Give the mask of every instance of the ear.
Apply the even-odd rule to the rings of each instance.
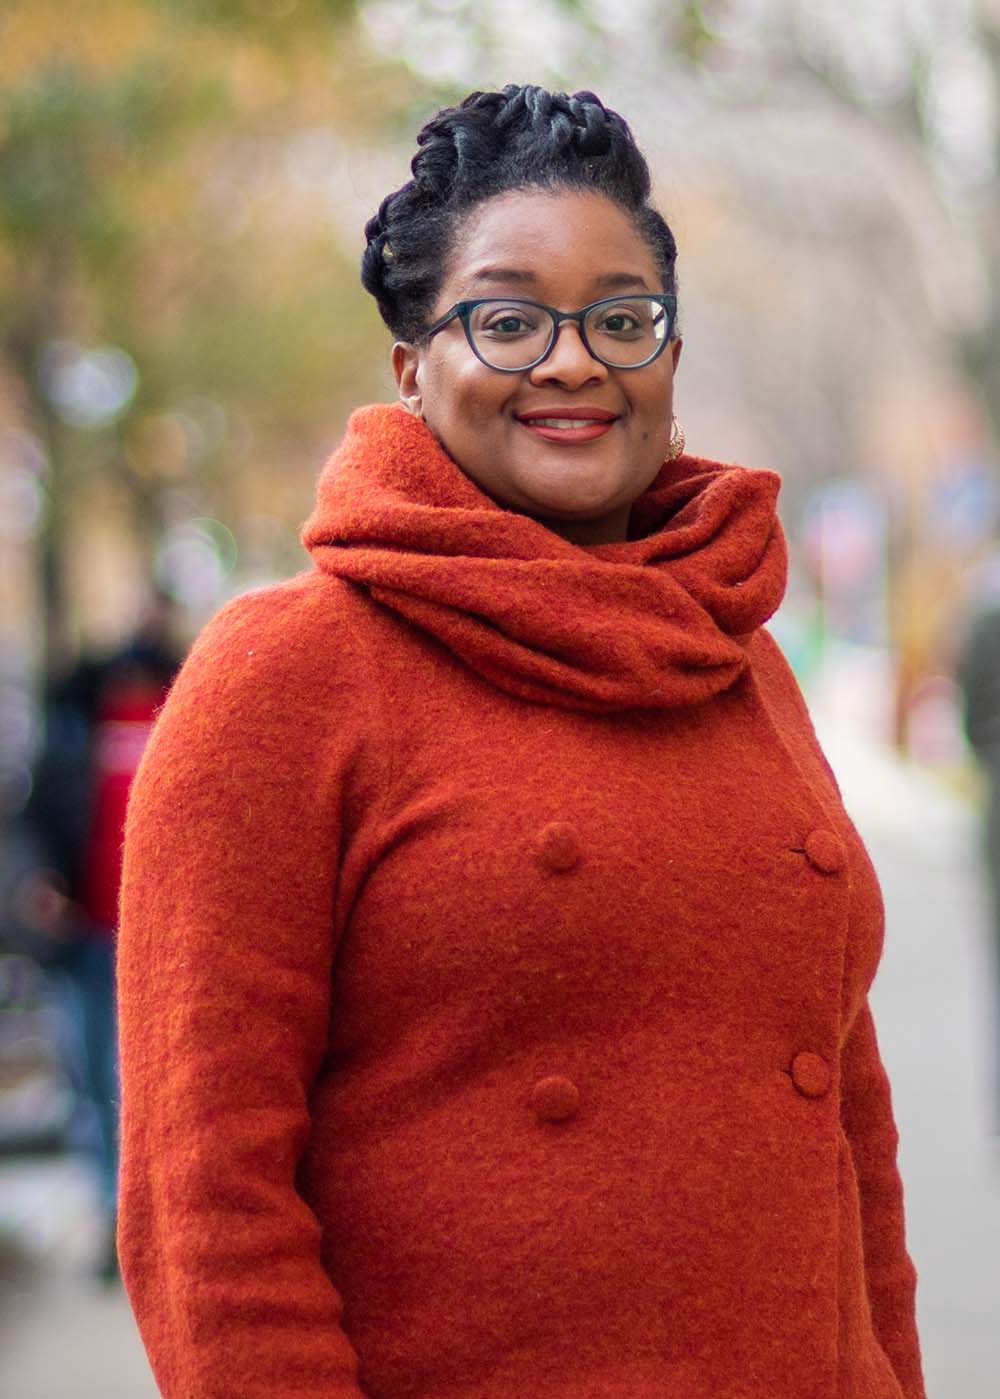
[[[421,354],[418,347],[406,342],[398,342],[393,345],[391,358],[393,371],[397,384],[400,401],[407,410],[416,417],[422,417],[422,396],[421,383],[422,375]]]
[[[672,341],[670,349],[672,355],[674,371],[676,371],[680,360],[683,346],[683,339],[677,338]]]

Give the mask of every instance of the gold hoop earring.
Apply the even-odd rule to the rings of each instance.
[[[668,460],[675,460],[683,454],[686,446],[686,437],[683,427],[674,416],[672,423]]]

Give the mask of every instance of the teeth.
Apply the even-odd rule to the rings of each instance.
[[[570,429],[590,426],[603,420],[589,420],[576,418],[572,419],[560,418],[536,418],[529,420],[531,425],[562,429]]]

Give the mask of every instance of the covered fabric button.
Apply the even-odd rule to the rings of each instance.
[[[557,1122],[565,1120],[575,1115],[579,1106],[579,1090],[572,1081],[562,1075],[552,1075],[539,1080],[535,1085],[531,1094],[531,1105],[539,1121],[550,1122]]]
[[[579,864],[581,857],[580,845],[575,832],[569,824],[564,822],[552,822],[543,827],[536,835],[534,844],[536,856],[543,867],[553,872],[567,872]]]
[[[828,830],[819,829],[810,833],[805,842],[804,849],[807,859],[816,869],[825,874],[832,874],[841,870],[846,862],[846,853],[844,843],[838,835]]]
[[[830,1088],[831,1074],[828,1064],[820,1055],[810,1052],[801,1052],[793,1059],[790,1072],[795,1087],[804,1097],[817,1098],[823,1096]]]

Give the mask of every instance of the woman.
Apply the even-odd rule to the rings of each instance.
[[[128,836],[120,976],[126,1110],[121,1249],[126,1280],[163,1394],[181,1399],[723,1399],[918,1399],[922,1390],[889,1095],[866,1002],[882,939],[881,896],[786,665],[762,624],[780,603],[786,570],[774,475],[683,457],[671,405],[677,360],[673,236],[649,203],[649,173],[624,121],[594,98],[511,86],[441,113],[420,133],[411,182],[387,198],[368,226],[362,276],[392,331],[400,404],[359,411],[323,476],[305,538],[314,570],[229,605],[201,637],[164,711],[134,792]]]

